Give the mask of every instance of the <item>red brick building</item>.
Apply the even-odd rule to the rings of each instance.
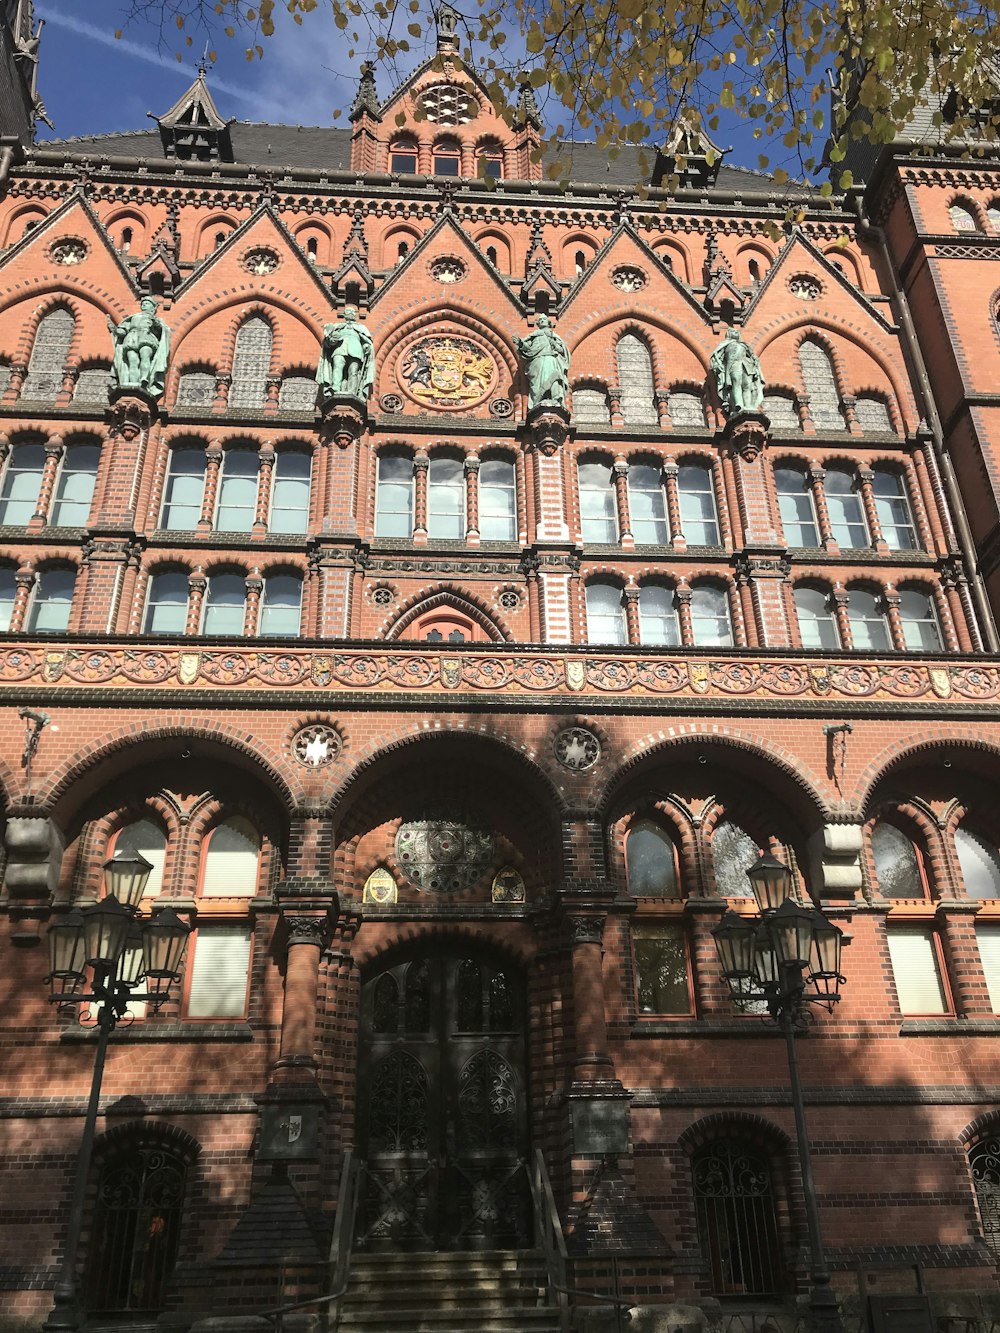
[[[902,140],[871,163],[867,187],[831,204],[803,191],[798,225],[769,178],[688,153],[679,192],[637,194],[638,164],[576,144],[568,190],[542,180],[539,114],[527,90],[509,127],[453,55],[446,21],[439,56],[381,104],[366,72],[345,130],[226,121],[201,78],[153,128],[32,146],[14,131],[0,158],[0,678],[7,720],[0,743],[5,832],[0,1240],[0,1319],[35,1320],[50,1307],[93,1059],[92,1016],[47,1004],[45,931],[70,908],[98,898],[103,861],[122,846],[153,861],[146,910],[171,905],[194,925],[182,993],[157,1015],[138,1012],[113,1035],[86,1204],[80,1275],[91,1316],[180,1323],[321,1294],[346,1150],[361,1162],[357,1252],[390,1262],[394,1249],[528,1251],[538,1241],[523,1166],[540,1149],[571,1256],[571,1284],[622,1285],[649,1302],[790,1303],[808,1285],[803,1198],[782,1040],[772,1023],[734,1011],[709,937],[726,901],[748,911],[746,866],[769,848],[845,931],[843,1001],[799,1038],[822,1224],[837,1289],[852,1297],[859,1264],[904,1290],[917,1264],[941,1314],[974,1318],[991,1306],[1000,1247],[1000,591],[1000,175],[995,154],[970,162]],[[110,332],[149,293],[173,337],[160,401],[109,395]],[[313,407],[323,328],[354,304],[375,345],[374,390],[366,407]],[[710,355],[733,323],[761,361],[769,429],[747,437],[728,427],[708,381]],[[546,313],[570,350],[568,420],[531,421],[515,344]],[[17,706],[49,716],[28,747]]]

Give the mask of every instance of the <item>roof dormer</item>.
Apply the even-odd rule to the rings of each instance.
[[[200,65],[196,79],[172,107],[161,116],[149,115],[158,123],[165,156],[186,160],[205,161],[233,161],[229,130],[232,121],[223,121],[207,88],[205,67]]]

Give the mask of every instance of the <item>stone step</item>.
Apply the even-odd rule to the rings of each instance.
[[[457,1288],[442,1292],[425,1288],[418,1291],[408,1288],[396,1291],[352,1288],[345,1307],[369,1310],[399,1309],[425,1309],[429,1310],[468,1309],[484,1310],[488,1308],[503,1310],[511,1306],[530,1308],[544,1307],[546,1303],[545,1287],[532,1288],[521,1286],[508,1289]]]
[[[470,1311],[466,1319],[457,1318],[455,1311],[443,1311],[439,1314],[427,1311],[368,1311],[345,1309],[340,1316],[339,1329],[355,1329],[360,1333],[368,1333],[372,1330],[384,1331],[400,1330],[406,1333],[558,1333],[558,1314],[551,1308],[536,1309],[513,1306],[501,1311],[481,1313]]]

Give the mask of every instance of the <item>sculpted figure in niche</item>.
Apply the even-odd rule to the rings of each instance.
[[[720,400],[727,417],[732,417],[743,412],[760,412],[763,403],[764,384],[759,361],[751,347],[743,341],[737,328],[729,327],[726,332],[724,340],[714,351],[710,360],[710,366],[715,378]]]
[[[563,339],[551,328],[548,316],[542,314],[537,317],[536,331],[523,339],[515,336],[514,343],[522,362],[528,386],[529,410],[541,407],[564,407],[569,387],[569,351]]]
[[[316,377],[321,401],[333,397],[349,397],[366,402],[371,394],[374,381],[374,345],[371,333],[358,319],[357,307],[346,306],[341,320],[325,325],[320,359]]]
[[[170,330],[157,316],[157,302],[150,296],[141,300],[139,312],[132,314],[116,325],[109,318],[108,327],[114,341],[114,352],[111,370],[111,386],[113,390],[137,390],[154,400],[163,395],[170,343]]]

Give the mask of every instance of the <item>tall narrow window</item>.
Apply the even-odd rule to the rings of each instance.
[[[832,468],[827,471],[824,484],[833,538],[842,549],[863,549],[872,546],[860,497],[857,492],[855,475],[846,469]]]
[[[800,585],[794,589],[794,599],[801,641],[803,648],[836,651],[841,647],[836,619],[831,606],[829,594],[818,588]]]
[[[218,825],[209,833],[205,852],[200,895],[204,897],[240,897],[253,896],[257,891],[261,838],[253,825],[245,816],[233,816]]]
[[[114,854],[124,853],[142,855],[152,867],[145,891],[146,897],[155,897],[163,891],[163,877],[166,849],[166,836],[164,830],[151,819],[143,818],[123,827],[115,837],[110,851]]]
[[[688,973],[686,944],[683,927],[678,924],[642,925],[633,928],[633,954],[635,965],[636,997],[639,1013],[646,1015],[688,1015],[691,1011],[691,1001]]]
[[[189,448],[175,448],[171,450],[168,474],[165,485],[160,525],[164,529],[174,531],[192,531],[197,528],[201,515],[204,494],[206,461],[203,449],[193,447]]]
[[[621,395],[621,410],[626,425],[658,424],[658,417],[654,400],[654,387],[651,356],[648,345],[640,338],[632,334],[625,334],[618,341],[616,351],[618,378]]]
[[[1000,1014],[1000,930],[994,925],[978,925],[976,931],[981,963],[986,980],[992,1008],[994,1013]],[[997,1221],[1000,1222],[999,1212]]]
[[[937,940],[934,930],[921,928],[892,928],[888,933],[888,945],[899,1006],[903,1015],[938,1015],[950,1012],[949,998],[942,977]]]
[[[693,641],[695,645],[727,647],[733,645],[733,635],[728,594],[724,588],[711,585],[701,585],[693,588],[690,603]]]
[[[653,820],[643,819],[635,822],[628,833],[625,846],[628,887],[631,895],[637,897],[679,898],[679,892],[675,844],[664,829]]]
[[[403,174],[415,174],[418,166],[417,146],[409,141],[399,140],[390,147],[390,171]]]
[[[291,573],[273,573],[265,577],[260,607],[259,632],[260,636],[296,636],[300,630],[302,592],[303,584],[301,576]]]
[[[188,998],[185,1013],[189,1019],[242,1019],[246,1013],[251,947],[250,928],[244,924],[207,924],[198,928],[190,950]]]
[[[639,598],[640,640],[644,645],[675,646],[680,645],[680,632],[674,590],[662,586],[647,584],[641,588]]]
[[[627,643],[627,633],[621,589],[613,584],[603,583],[590,583],[586,590],[587,625],[588,642],[592,644],[605,644],[618,645]]]
[[[779,502],[779,510],[786,543],[791,547],[815,548],[820,546],[820,536],[814,506],[812,492],[806,475],[797,468],[782,467],[775,469],[774,476]]]
[[[182,635],[186,630],[189,592],[189,576],[185,570],[168,570],[154,574],[149,581],[143,629],[145,633],[155,634]]]
[[[76,575],[76,570],[68,568],[51,568],[43,571],[38,575],[29,609],[26,628],[28,632],[45,633],[65,633],[68,628]]]
[[[688,545],[703,546],[717,546],[720,540],[719,530],[711,468],[697,464],[684,464],[678,468],[678,485],[680,506],[681,528]]]
[[[37,506],[45,458],[44,446],[41,442],[17,443],[11,451],[4,470],[2,487],[0,487],[0,524],[11,526],[26,526],[34,514]]]
[[[949,215],[952,225],[956,231],[965,232],[975,232],[979,230],[979,224],[978,219],[972,209],[956,202],[949,207]]]
[[[269,518],[269,532],[303,535],[308,527],[312,459],[310,455],[298,450],[285,450],[278,453],[274,463],[272,494]]]
[[[67,360],[75,328],[75,320],[71,311],[64,307],[57,307],[42,317],[38,324],[21,395],[23,399],[48,402],[53,402],[63,385],[63,373]]]
[[[808,337],[800,346],[799,355],[802,377],[810,402],[810,411],[818,431],[843,431],[846,427],[832,360],[830,354],[822,344]]]
[[[871,830],[871,848],[879,892],[883,897],[912,899],[925,897],[924,884],[917,851],[910,839],[896,826],[884,820],[878,820]]]
[[[669,540],[669,531],[664,494],[659,469],[648,464],[631,464],[628,475],[628,487],[631,529],[635,542],[639,545],[663,545]]]
[[[255,518],[258,484],[259,462],[257,451],[246,448],[230,448],[225,451],[219,479],[215,526],[218,532],[250,532]]]
[[[205,635],[242,636],[244,626],[246,585],[244,575],[235,573],[216,573],[209,577],[204,601],[202,631]]]
[[[256,408],[262,406],[266,392],[266,380],[270,373],[272,346],[272,329],[268,321],[261,316],[253,316],[243,322],[237,333],[235,345],[232,372],[232,381],[229,393],[229,406],[236,408]]]
[[[903,479],[897,472],[877,468],[873,477],[873,488],[877,514],[884,539],[890,550],[912,550],[918,547],[917,536],[910,505]]]
[[[974,1184],[983,1238],[995,1260],[1000,1260],[1000,1139],[995,1125],[992,1132],[974,1145],[969,1154],[969,1164]],[[1000,993],[994,995],[991,987],[991,994],[994,1012],[1000,1014]],[[1000,953],[996,961],[1000,964]]]
[[[516,492],[514,464],[508,460],[491,458],[482,461],[479,471],[479,518],[481,539],[488,541],[516,541]]]
[[[10,566],[0,566],[0,632],[9,632],[16,596],[17,588],[15,570]]]
[[[747,872],[760,856],[758,844],[740,827],[728,819],[719,823],[712,834],[711,853],[717,893],[722,897],[739,899],[753,897]]]
[[[461,149],[457,143],[450,141],[445,141],[434,146],[433,153],[433,173],[438,176],[458,177],[461,173]]]
[[[466,492],[462,459],[445,456],[434,456],[430,461],[428,475],[428,503],[427,526],[428,536],[434,538],[462,538],[465,533],[465,500]]]
[[[978,899],[1000,899],[1000,855],[995,847],[977,832],[964,826],[955,829],[954,840],[966,892],[970,897]]]
[[[393,453],[381,453],[378,460],[375,537],[411,537],[413,529],[413,460],[407,456]]]
[[[582,539],[586,543],[610,544],[618,541],[617,515],[611,468],[606,462],[582,462],[578,468]]]
[[[850,589],[848,596],[848,604],[847,609],[854,649],[870,649],[882,652],[891,650],[891,640],[884,613],[881,608],[879,598],[874,594],[864,589]]]
[[[695,1204],[703,1252],[710,1266],[713,1292],[719,1296],[772,1296],[780,1292],[782,1284],[775,1206],[769,1161],[757,1146],[734,1139],[721,1139],[701,1148],[693,1160]]]
[[[913,651],[940,652],[944,646],[932,595],[928,593],[905,588],[899,592],[899,612],[906,649]]]
[[[97,445],[83,444],[73,444],[68,446],[63,457],[49,521],[52,526],[63,527],[82,527],[87,523],[93,498],[101,449]]]

